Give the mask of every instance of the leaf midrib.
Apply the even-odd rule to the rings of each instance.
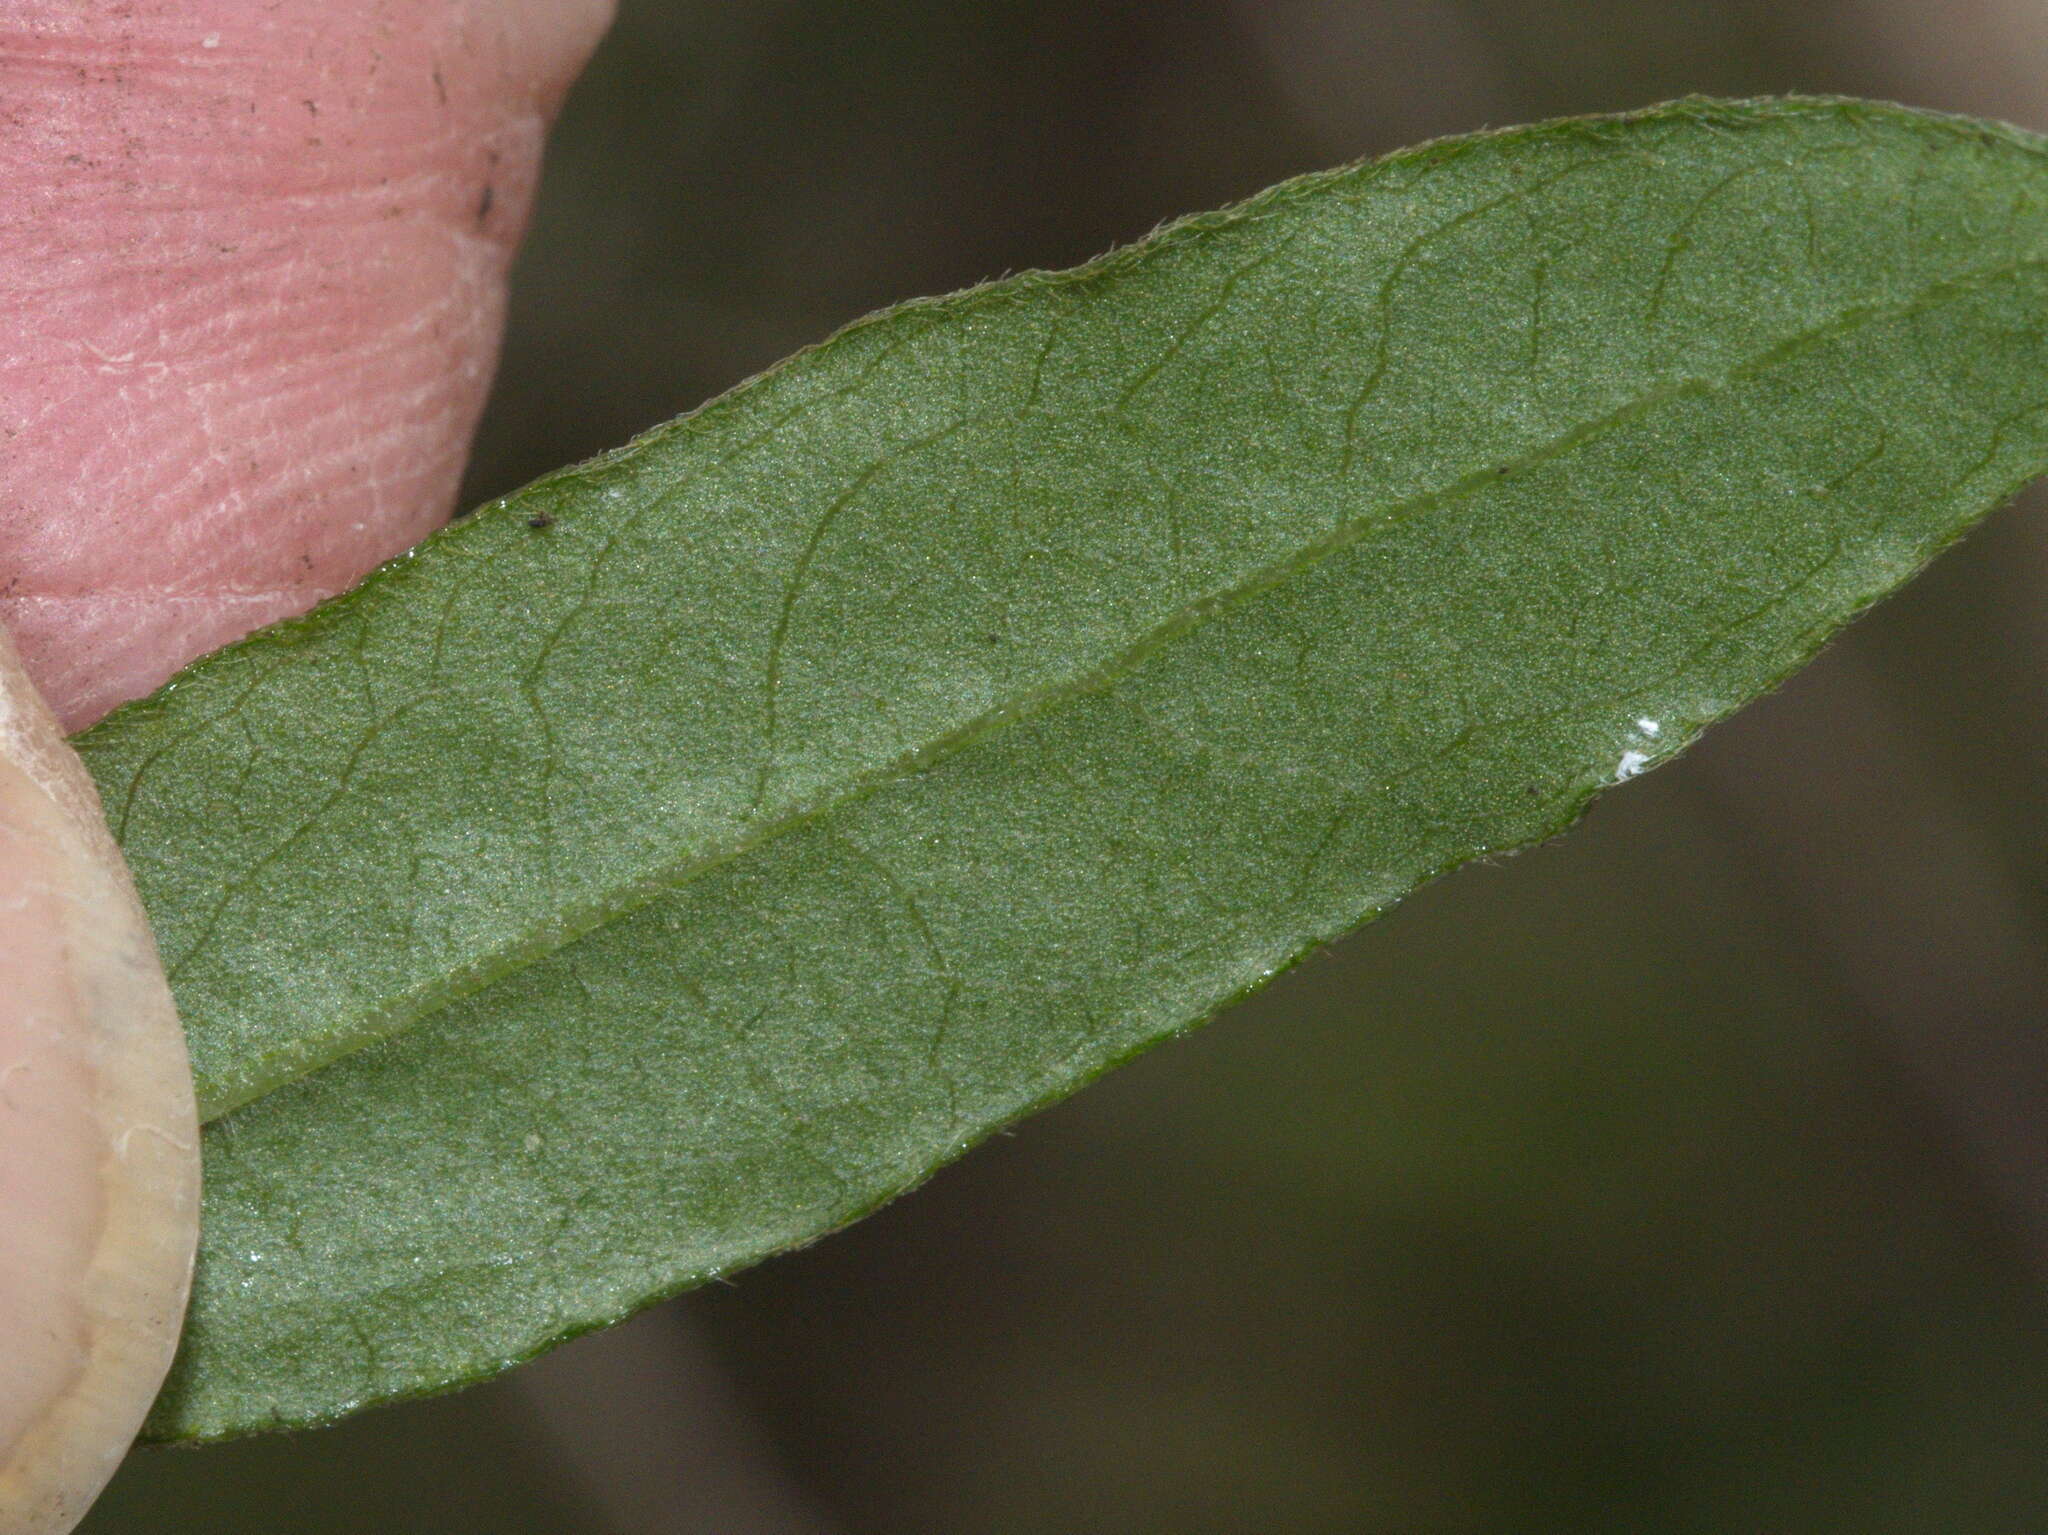
[[[580,910],[556,914],[527,935],[485,952],[452,972],[402,993],[387,1006],[361,1015],[357,1026],[262,1055],[260,1072],[240,1062],[234,1075],[243,1086],[202,1103],[207,1123],[407,1030],[440,1011],[636,912],[724,865],[950,757],[1007,727],[1049,712],[1069,700],[1106,689],[1132,674],[1175,641],[1411,517],[1460,501],[1517,474],[1551,463],[1664,405],[1724,390],[1868,323],[1904,319],[2023,272],[2048,268],[2048,258],[2029,256],[1930,283],[1906,299],[1849,307],[1715,373],[1671,379],[1504,462],[1495,458],[1439,487],[1361,514],[1226,588],[1191,600],[1097,667],[1030,690],[807,801],[720,847],[666,864]]]

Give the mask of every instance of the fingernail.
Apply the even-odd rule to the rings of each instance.
[[[151,937],[85,773],[0,639],[0,1234],[0,1530],[9,1535],[58,1535],[73,1528],[118,1465],[153,1401],[173,1357],[190,1279],[198,1222],[198,1129],[184,1042]]]

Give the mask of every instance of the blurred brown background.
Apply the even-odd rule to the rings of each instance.
[[[1572,837],[1519,859],[1461,873],[1224,1019],[997,1141],[866,1224],[478,1390],[304,1437],[134,1458],[88,1530],[496,1535],[1034,1535],[1038,1532],[1683,1535],[2014,1535],[2048,1528],[2048,826],[2037,801],[2048,758],[2048,527],[2038,506],[2007,512],[1803,675],[1669,769],[1607,798]],[[1585,0],[624,0],[624,15],[564,121],[472,487],[476,500],[625,439],[877,305],[1030,266],[1061,266],[1292,173],[1451,131],[1705,92],[1851,91],[2048,126],[2048,12],[2030,0]]]

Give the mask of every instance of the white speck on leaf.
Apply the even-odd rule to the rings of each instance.
[[[1630,750],[1623,753],[1616,768],[1614,781],[1620,783],[1639,775],[1650,761],[1646,753]]]
[[[1661,734],[1661,722],[1653,718],[1643,717],[1635,721],[1636,727],[1642,734],[1654,738]]]

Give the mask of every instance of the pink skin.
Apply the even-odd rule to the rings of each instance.
[[[174,1347],[196,1226],[197,1130],[181,1036],[146,931],[82,770],[59,736],[154,688],[195,656],[339,592],[448,515],[498,345],[507,268],[525,222],[547,121],[608,20],[612,0],[0,0],[0,623],[15,636],[19,665],[0,633],[0,1532],[59,1535],[80,1517],[140,1423]]]
[[[191,658],[336,593],[446,519],[498,347],[507,267],[528,214],[546,123],[608,17],[610,0],[0,0],[0,480],[0,611],[34,680],[70,730],[154,688]]]

